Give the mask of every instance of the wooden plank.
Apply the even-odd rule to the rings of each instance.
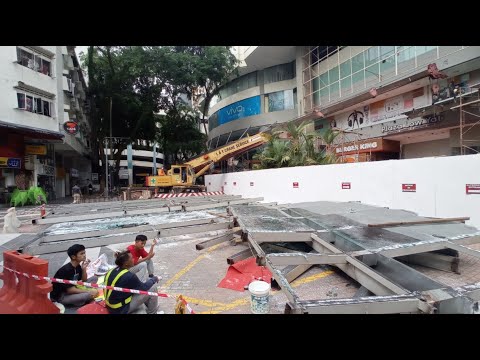
[[[416,220],[410,221],[394,222],[380,223],[372,224],[368,224],[368,227],[389,227],[396,226],[409,225],[424,224],[437,223],[452,222],[459,221],[463,223],[467,220],[470,220],[470,217],[457,217],[455,218],[438,218],[432,219]]]

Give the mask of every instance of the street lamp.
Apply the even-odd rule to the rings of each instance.
[[[105,157],[106,165],[105,163],[106,171],[106,182],[105,193],[105,197],[108,197],[108,181],[109,177],[108,168],[109,165],[108,160],[108,153],[106,149],[107,149],[108,140],[109,140],[111,145],[112,145],[114,140],[130,140],[130,138],[126,137],[117,137],[109,136],[111,137],[106,137],[104,138],[105,142]],[[111,153],[111,159],[113,159],[113,146],[112,147],[110,151]]]

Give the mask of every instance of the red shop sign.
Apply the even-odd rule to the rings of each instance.
[[[466,194],[480,194],[480,184],[466,184]]]
[[[402,184],[402,192],[416,192],[416,184]]]
[[[78,133],[78,125],[76,122],[72,121],[68,121],[63,124],[65,132],[69,134],[74,135]]]

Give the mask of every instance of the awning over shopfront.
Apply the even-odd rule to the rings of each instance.
[[[35,139],[52,140],[62,140],[64,136],[62,133],[23,125],[10,123],[2,121],[0,121],[0,130],[7,129],[9,132],[24,135]]]

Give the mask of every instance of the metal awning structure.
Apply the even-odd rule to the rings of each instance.
[[[278,208],[255,206],[231,206],[230,210],[257,258],[257,263],[267,266],[272,273],[275,281],[287,297],[286,313],[451,313],[472,313],[477,311],[480,297],[480,283],[467,285],[454,288],[427,276],[408,265],[415,264],[430,268],[457,273],[460,256],[467,255],[480,259],[480,252],[464,246],[480,242],[479,232],[461,223],[466,218],[444,219],[430,219],[431,224],[426,225],[428,218],[420,219],[411,213],[381,208],[376,208],[358,203],[337,203],[321,202],[325,204],[323,214],[311,212],[305,209]],[[359,297],[334,299],[305,300],[300,297],[290,283],[314,265],[328,265],[335,266],[360,285]],[[313,251],[292,251],[267,254],[264,246],[277,243],[277,247],[285,249],[286,243],[306,243]],[[404,226],[393,229],[391,223],[385,223],[385,229],[378,225],[382,212],[391,212],[390,216],[396,220],[402,220]],[[375,226],[370,226],[355,219],[365,219],[376,222]],[[229,258],[238,260],[245,256],[239,253]],[[429,234],[446,234],[441,237]],[[418,232],[410,228],[421,228]],[[339,205],[343,205],[345,209],[340,209]]]
[[[7,129],[11,132],[19,134],[38,139],[53,140],[59,140],[63,139],[64,135],[62,133],[23,125],[0,121],[0,129]]]

